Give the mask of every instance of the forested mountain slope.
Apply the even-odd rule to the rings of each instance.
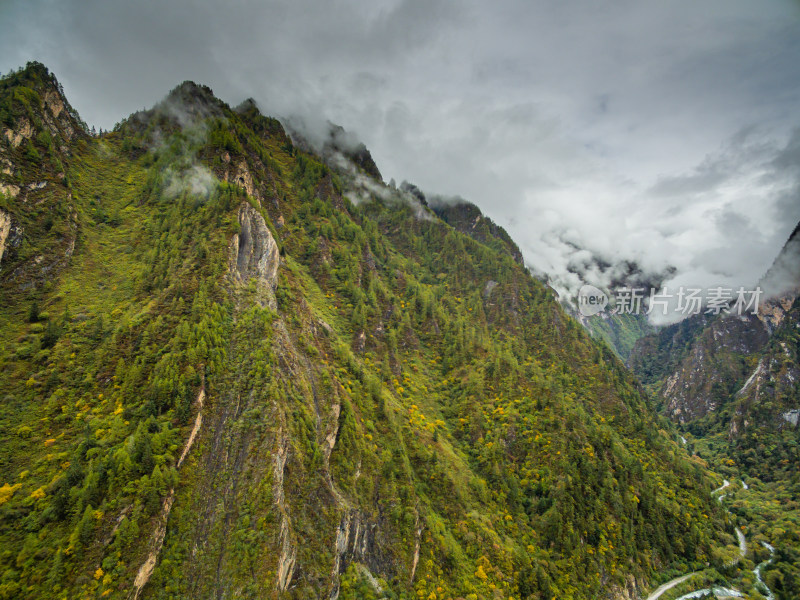
[[[714,486],[701,461],[691,459],[651,413],[639,386],[615,356],[591,340],[509,251],[507,236],[483,244],[449,225],[408,193],[385,186],[360,166],[337,159],[335,168],[295,146],[278,121],[261,115],[252,101],[232,110],[204,87],[185,82],[151,110],[134,114],[111,132],[90,136],[43,65],[34,64],[0,82],[3,248],[0,279],[0,598],[634,598],[671,573],[712,565],[724,568],[725,546],[736,546],[730,519],[708,492]]]

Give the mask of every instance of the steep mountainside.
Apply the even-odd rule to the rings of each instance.
[[[736,415],[731,424],[731,436],[735,437],[747,419],[750,410],[760,403],[759,413],[766,407],[771,416],[768,420],[777,427],[781,427],[782,415],[800,407],[800,398],[796,397],[794,388],[797,366],[792,344],[798,324],[795,306],[800,290],[800,225],[794,231],[771,268],[759,284],[767,298],[760,303],[758,315],[697,315],[638,341],[627,363],[642,382],[655,387],[667,415],[685,425],[725,408],[723,412],[729,420]]]
[[[629,361],[630,366],[643,382],[650,383],[665,376],[659,392],[664,402],[664,410],[667,415],[683,424],[716,410],[728,400],[744,377],[753,370],[753,357],[763,349],[769,337],[767,328],[759,318],[749,315],[741,317],[733,316],[711,319],[706,315],[695,315],[679,325],[666,328],[656,336],[639,341]]]
[[[736,543],[730,518],[707,492],[714,486],[702,464],[675,443],[668,424],[653,417],[637,383],[614,355],[592,341],[518,261],[499,227],[474,238],[379,181],[338,154],[329,164],[295,146],[278,121],[261,115],[252,101],[232,110],[204,87],[184,82],[153,109],[132,115],[110,133],[90,137],[43,66],[33,65],[0,83],[0,105],[7,133],[0,144],[4,249],[0,270],[0,598],[633,598],[672,573],[711,566],[722,570]]]
[[[517,245],[504,229],[482,214],[478,207],[460,198],[444,201],[435,199],[430,203],[433,210],[438,217],[455,229],[482,243],[509,254],[518,264],[523,264],[522,254]]]
[[[70,156],[74,143],[86,137],[85,126],[63,96],[56,80],[44,67],[38,65],[0,80],[0,129],[2,136],[0,147],[0,273],[4,281],[15,282],[19,288],[28,288],[43,283],[65,265],[74,250],[78,223],[64,163]],[[25,206],[26,210],[10,210],[18,206]]]
[[[575,316],[586,328],[592,337],[604,341],[622,360],[627,361],[638,340],[654,332],[654,327],[650,325],[646,314],[609,314],[605,311],[590,317],[584,317],[575,311]]]
[[[661,288],[664,281],[675,273],[674,267],[668,267],[659,272],[645,269],[633,261],[624,260],[613,263],[596,256],[590,252],[571,243],[574,253],[567,265],[567,270],[576,280],[584,284],[601,286],[601,291],[607,295],[608,303],[601,312],[589,316],[581,314],[575,297],[562,298],[565,309],[577,319],[590,333],[592,337],[604,341],[622,360],[627,362],[637,341],[645,336],[655,333],[656,329],[650,322],[646,311],[650,290]],[[621,292],[625,290],[639,290],[643,299],[636,308],[618,306],[622,299]],[[558,281],[553,281],[554,285],[558,285]],[[573,293],[579,293],[576,288]]]

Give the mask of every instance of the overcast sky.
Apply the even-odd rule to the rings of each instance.
[[[134,110],[151,106],[183,79],[210,85],[218,96],[233,105],[252,95],[267,113],[279,116],[298,113],[339,123],[365,141],[386,179],[410,180],[426,191],[469,198],[512,233],[530,265],[568,284],[567,265],[596,254],[611,262],[630,258],[653,272],[676,266],[675,285],[752,285],[767,268],[800,217],[800,3],[788,0],[588,1],[451,2],[438,0],[249,2],[206,3],[193,1],[0,0],[0,70],[6,72],[34,58],[45,63],[61,81],[71,102],[89,124],[107,129]]]

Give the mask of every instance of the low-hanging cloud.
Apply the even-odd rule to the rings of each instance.
[[[389,185],[376,181],[374,177],[367,175],[356,167],[350,159],[341,152],[336,151],[329,156],[329,160],[345,174],[347,179],[346,184],[345,197],[355,204],[366,202],[376,199],[387,204],[396,203],[402,203],[408,206],[416,218],[422,220],[434,220],[431,212],[418,197],[402,185],[398,188],[392,179]],[[356,139],[351,137],[353,142],[352,149],[357,149],[360,144]]]
[[[172,199],[177,197],[184,193],[187,193],[200,198],[207,199],[217,189],[219,182],[210,170],[202,164],[195,164],[186,168],[178,170],[171,168],[168,169],[164,176],[164,195],[168,198]]]

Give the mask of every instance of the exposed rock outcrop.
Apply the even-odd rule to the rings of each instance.
[[[238,218],[241,229],[233,238],[229,247],[229,270],[235,281],[244,283],[252,279],[256,280],[258,300],[264,305],[268,305],[275,311],[276,307],[274,292],[277,286],[277,277],[280,260],[279,249],[262,215],[248,203],[243,203],[239,209]]]
[[[263,197],[256,187],[252,176],[246,162],[242,161],[230,173],[226,172],[225,176],[225,180],[236,184],[244,188],[248,195],[257,201],[260,207],[263,205]]]
[[[155,527],[150,538],[147,557],[137,572],[132,589],[129,596],[133,600],[137,600],[153,573],[166,536],[169,517],[175,498],[175,487],[169,490],[168,494],[163,500],[161,510],[157,518]],[[180,468],[183,462],[194,444],[197,435],[202,425],[202,414],[205,397],[205,388],[202,387],[196,399],[197,413],[193,427],[176,467]]]
[[[2,258],[5,250],[5,245],[10,231],[11,225],[11,220],[10,215],[1,210],[0,211],[0,263],[2,262]]]
[[[666,414],[684,425],[718,410],[723,404],[733,404],[732,416],[725,425],[731,439],[741,437],[748,428],[763,427],[770,431],[794,426],[782,416],[797,409],[795,388],[800,378],[800,362],[794,333],[800,325],[800,308],[797,300],[800,293],[800,225],[794,231],[769,270],[759,283],[763,293],[756,315],[697,315],[638,341],[628,364],[645,384],[659,383]]]
[[[279,443],[273,458],[273,493],[280,520],[280,553],[277,564],[276,575],[276,588],[280,591],[287,590],[293,577],[297,556],[297,544],[292,531],[290,518],[284,490],[284,472],[289,450],[289,440],[279,429],[278,434]]]
[[[770,345],[745,383],[736,395],[736,409],[730,423],[729,431],[731,438],[740,435],[751,425],[758,424],[751,413],[755,407],[772,406],[770,428],[777,429],[796,426],[800,410],[797,405],[796,394],[797,383],[800,379],[800,365],[795,349],[785,342],[781,341]],[[798,311],[793,311],[786,316],[788,328],[798,322]]]
[[[0,210],[0,264],[2,264],[3,258],[8,255],[8,251],[16,248],[21,244],[22,238],[22,228],[17,224],[15,224],[11,214],[4,211]]]
[[[339,593],[339,577],[346,569],[348,565],[354,562],[365,563],[379,570],[383,565],[379,564],[379,552],[375,544],[375,534],[378,528],[377,524],[371,523],[359,510],[351,510],[343,514],[336,534],[335,553],[332,575],[332,588],[329,596],[331,600],[337,600]]]
[[[24,117],[19,120],[14,129],[5,129],[4,134],[6,138],[13,148],[18,148],[23,141],[31,139],[34,134],[34,129],[29,119]]]
[[[488,301],[491,297],[493,290],[499,285],[497,281],[489,280],[486,284],[484,288],[483,295],[484,299]]]
[[[683,423],[718,409],[736,389],[736,385],[746,374],[746,366],[740,358],[759,352],[767,342],[769,332],[757,317],[727,317],[714,320],[695,341],[689,353],[674,372],[667,378],[661,391],[667,413],[676,420]]]
[[[12,148],[16,149],[34,138],[44,129],[48,132],[62,153],[69,154],[68,144],[80,135],[86,133],[86,127],[76,112],[68,103],[56,78],[40,63],[30,63],[22,76],[29,89],[35,90],[33,94],[28,96],[25,101],[26,105],[26,113],[15,112],[14,119],[3,130],[3,135]]]

